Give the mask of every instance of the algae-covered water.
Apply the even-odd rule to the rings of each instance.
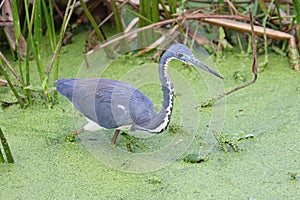
[[[208,116],[212,108],[203,108],[197,111],[200,121],[194,120],[199,127],[187,149],[182,155],[168,163],[157,168],[150,166],[151,170],[141,173],[126,172],[123,168],[117,169],[110,165],[110,153],[104,156],[94,155],[97,149],[92,151],[87,144],[88,137],[94,137],[92,141],[98,141],[97,146],[101,145],[101,141],[96,140],[98,134],[90,133],[77,139],[75,143],[65,142],[65,137],[78,126],[74,121],[74,109],[68,100],[59,95],[59,104],[50,109],[43,105],[37,104],[23,110],[16,105],[0,110],[0,125],[7,138],[16,162],[12,164],[0,164],[0,199],[298,199],[300,195],[300,133],[299,129],[300,111],[300,74],[291,69],[287,58],[270,53],[268,67],[260,71],[257,83],[232,94],[226,98],[226,110],[223,129],[221,133],[235,144],[241,150],[236,152],[229,148],[229,152],[224,152],[221,147],[216,146],[210,151],[205,162],[197,163],[188,163],[179,159],[188,154],[198,154],[204,142],[206,130],[210,120]],[[181,117],[180,113],[184,110],[180,100],[180,86],[174,83],[177,94],[173,116],[171,124],[172,129],[158,136],[127,140],[121,136],[118,140],[116,149],[127,155],[132,155],[156,151],[160,145],[177,138],[176,131],[182,126],[176,126]],[[228,52],[222,60],[216,63],[221,74],[225,77],[224,81],[225,91],[229,89],[251,79],[251,56],[242,56],[237,52],[233,53]],[[81,35],[74,37],[75,42],[68,47],[64,47],[61,62],[60,77],[76,77],[82,61],[83,40]],[[201,86],[202,76],[198,77],[196,72],[176,62],[170,67],[181,73],[183,77],[190,77],[190,83],[199,104],[209,98],[206,87]],[[155,83],[140,88],[154,101],[159,110],[160,98],[160,87]],[[114,64],[116,66],[121,63],[125,66],[150,64],[154,61],[141,58],[129,57],[121,59]],[[6,88],[0,88],[1,99],[11,100],[11,91]],[[121,71],[115,73],[108,71],[106,77],[116,78]],[[113,135],[113,131],[104,131],[108,139]],[[240,139],[246,135],[252,135],[247,139]],[[136,79],[145,80],[141,76]],[[175,72],[172,77],[177,77]],[[199,84],[199,92],[196,91]],[[158,69],[154,68],[155,74]]]

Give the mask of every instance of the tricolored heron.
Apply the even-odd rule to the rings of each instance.
[[[105,79],[85,79],[81,78],[63,79],[56,80],[56,88],[62,95],[66,96],[83,115],[90,120],[96,123],[100,126],[107,129],[116,129],[112,142],[114,145],[115,143],[120,131],[125,128],[129,130],[141,130],[157,134],[163,132],[167,128],[171,118],[174,96],[174,89],[173,84],[168,74],[168,69],[169,63],[173,58],[183,62],[203,69],[213,74],[218,77],[224,79],[221,75],[208,67],[196,58],[193,55],[190,49],[186,46],[182,44],[173,44],[164,52],[160,59],[159,68],[159,73],[163,94],[163,104],[161,110],[157,113],[151,100],[143,93],[134,87],[126,83],[115,80]]]

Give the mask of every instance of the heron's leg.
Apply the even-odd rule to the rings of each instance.
[[[120,132],[120,130],[116,129],[115,133],[112,139],[112,144],[115,144],[118,136]]]

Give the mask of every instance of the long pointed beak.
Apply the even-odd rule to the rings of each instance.
[[[209,72],[222,79],[224,79],[222,75],[221,75],[217,72],[205,65],[203,63],[193,56],[186,56],[186,59],[187,63],[193,65]]]

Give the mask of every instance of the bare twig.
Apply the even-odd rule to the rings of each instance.
[[[9,62],[2,53],[1,51],[0,53],[0,57],[4,62],[13,75],[14,75],[19,82],[22,83],[22,81],[20,77],[10,64]]]
[[[212,25],[216,25],[232,29],[242,32],[251,33],[251,25],[234,20],[250,21],[250,18],[246,16],[230,15],[222,15],[206,14],[193,12],[176,18],[169,19],[148,25],[124,34],[118,37],[101,44],[95,49],[102,48],[129,37],[134,34],[136,34],[145,30],[157,27],[164,27],[165,25],[177,23],[182,24],[186,20],[200,20],[204,22],[208,23]],[[299,70],[299,54],[297,48],[296,41],[293,35],[280,31],[273,30],[269,28],[266,28],[265,31],[268,38],[279,40],[289,40],[290,48],[290,56],[291,63],[294,69]],[[261,26],[253,25],[253,30],[255,35],[262,36],[264,35],[264,28]],[[94,51],[91,51],[86,54],[89,54]],[[252,23],[256,23],[253,21],[252,19]]]
[[[225,93],[224,94],[222,97],[227,96],[232,93],[248,86],[256,82],[257,78],[258,67],[257,58],[257,54],[256,43],[254,27],[253,23],[253,19],[251,13],[252,12],[248,12],[250,13],[250,23],[251,27],[252,41],[252,50],[253,58],[252,71],[254,75],[254,79],[253,80],[242,85],[234,88],[229,91]]]
[[[177,22],[179,23],[185,20],[190,20],[197,19],[197,20],[209,18],[217,18],[217,19],[221,18],[225,18],[241,20],[248,20],[248,18],[236,16],[226,15],[213,15],[199,14],[198,12],[198,14],[183,16],[182,16],[175,18],[162,21],[148,25],[135,30],[128,33],[126,33],[118,37],[108,41],[104,43],[97,47],[97,49],[99,48],[103,48],[112,44],[116,42],[124,39],[128,37],[133,34],[141,32],[146,30],[149,29],[157,27],[163,27],[163,26]]]
[[[63,13],[61,11],[56,3],[56,1],[55,0],[51,0],[53,6],[56,11],[61,19],[65,18],[64,17]]]
[[[24,108],[24,105],[23,100],[18,93],[15,88],[13,84],[10,80],[9,76],[6,72],[2,67],[2,65],[0,65],[0,73],[2,73],[2,74],[7,81],[7,82],[11,89],[18,101],[21,108]],[[1,51],[0,53],[1,55]]]
[[[233,11],[235,15],[241,15],[235,7],[231,1],[227,0],[226,1],[230,7]]]
[[[250,11],[250,23],[252,38],[252,50],[253,58],[252,71],[254,75],[254,76],[253,80],[242,85],[236,87],[215,98],[211,99],[207,102],[204,103],[199,107],[203,107],[210,106],[215,102],[224,97],[229,95],[230,94],[246,87],[256,82],[257,78],[258,67],[257,58],[257,53],[256,44],[255,33],[254,29],[253,20],[251,13]]]

